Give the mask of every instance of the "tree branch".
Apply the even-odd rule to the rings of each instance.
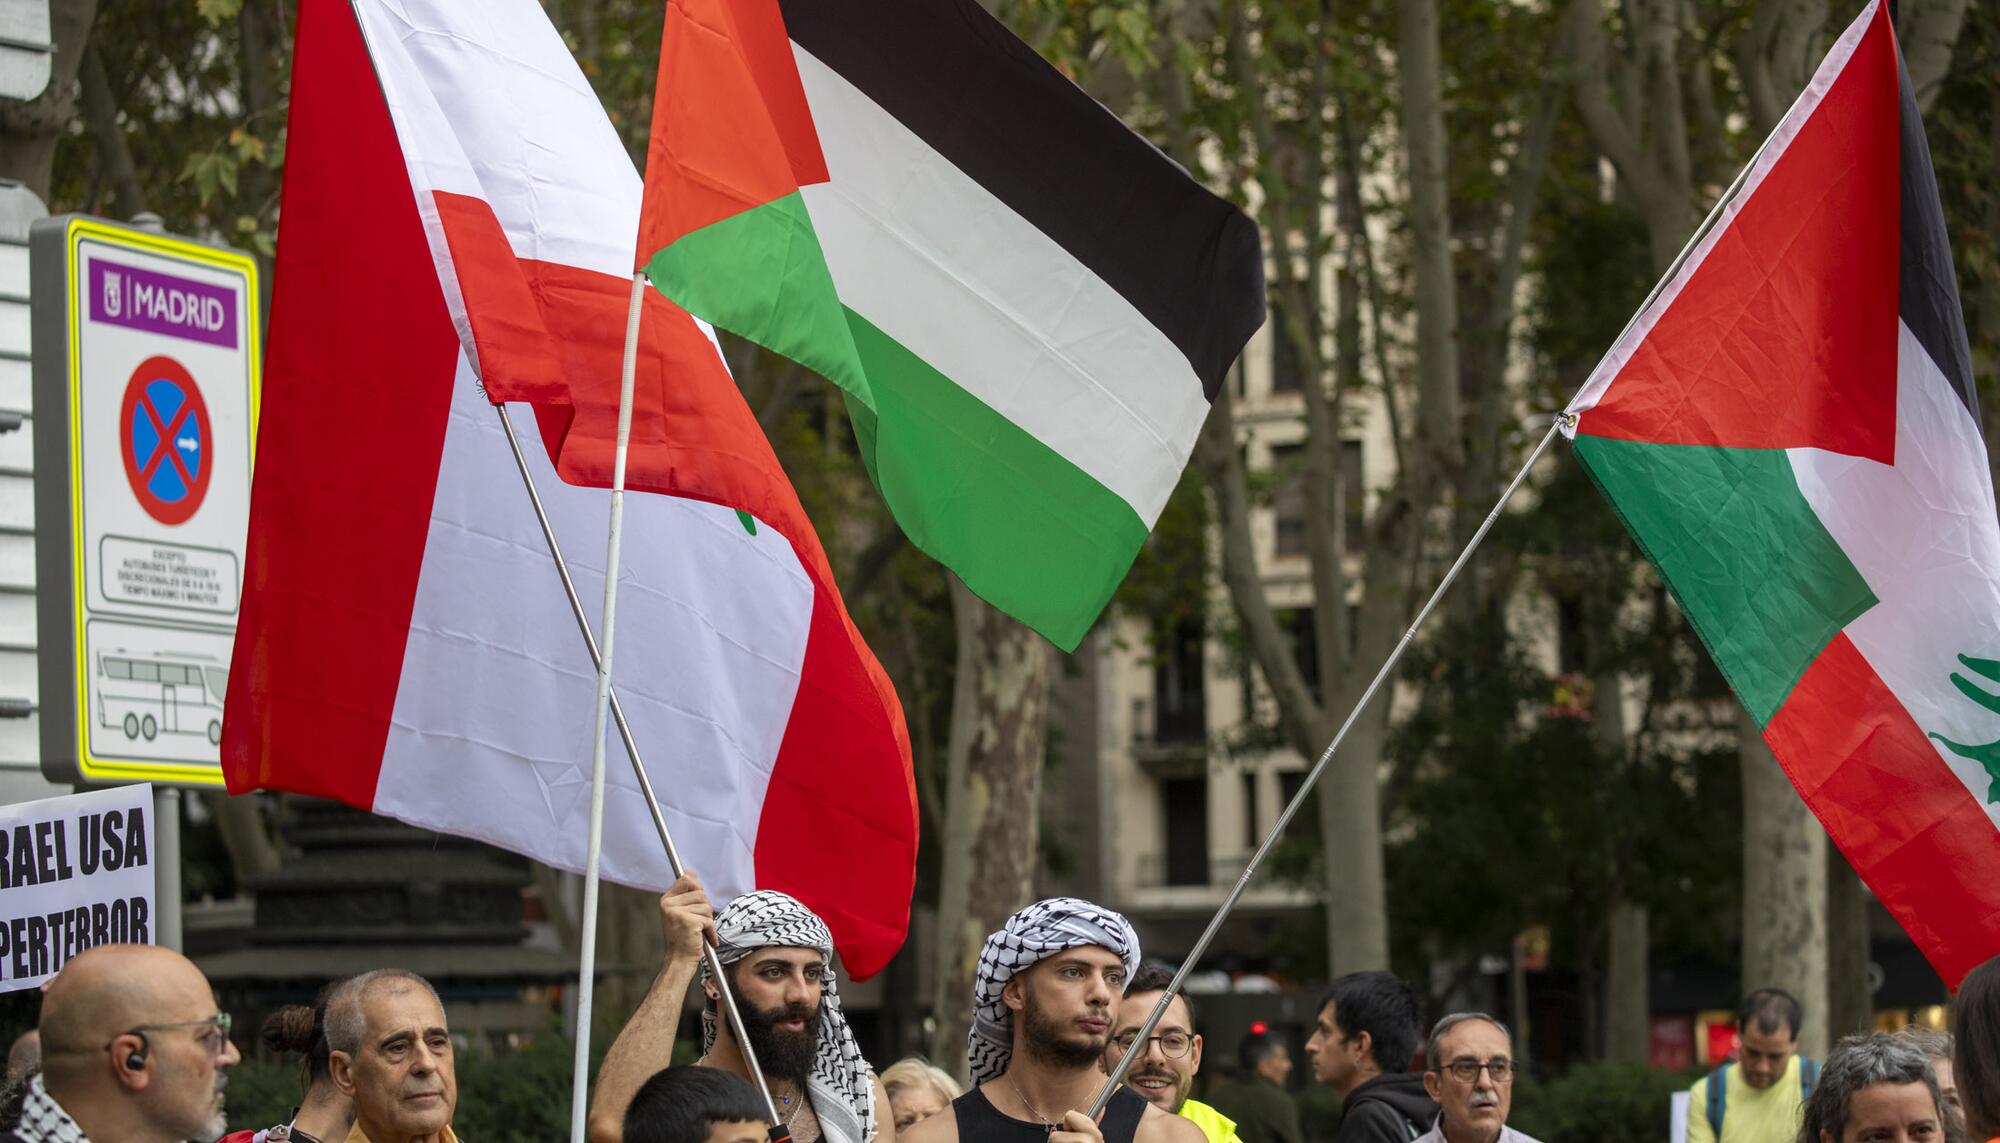
[[[1245,467],[1235,441],[1232,390],[1225,384],[1220,390],[1196,444],[1195,457],[1214,498],[1222,548],[1223,579],[1249,643],[1253,658],[1273,692],[1283,730],[1294,747],[1309,755],[1318,751],[1323,712],[1307,686],[1265,593],[1249,527],[1250,507]]]

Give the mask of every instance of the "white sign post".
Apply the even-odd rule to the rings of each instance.
[[[152,843],[150,787],[140,784],[0,807],[0,992],[36,987],[60,970],[66,961],[89,948],[112,943],[158,944],[154,904],[155,864]]]
[[[228,671],[241,592],[258,390],[260,322],[256,266],[251,256],[81,216],[64,216],[36,224],[30,242],[35,291],[36,440],[42,768],[49,779],[90,784],[142,781],[176,785],[221,785],[219,748]]]

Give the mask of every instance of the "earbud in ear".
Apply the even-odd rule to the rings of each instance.
[[[143,1033],[134,1032],[139,1041],[139,1045],[123,1059],[122,1065],[126,1070],[138,1072],[146,1069],[149,1044]]]

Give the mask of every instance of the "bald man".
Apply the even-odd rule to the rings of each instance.
[[[77,1143],[85,1140],[160,1143],[215,1139],[227,1131],[224,1103],[225,1072],[241,1058],[229,1037],[230,1017],[220,1011],[208,981],[194,964],[172,950],[139,945],[104,945],[71,959],[45,990],[39,1024],[43,1056],[41,1075],[31,1079],[21,1118],[10,1139],[28,1143]]]
[[[329,1048],[329,1073],[336,1087],[354,1103],[355,1121],[345,1143],[457,1143],[450,1125],[456,1107],[455,1056],[442,1006],[433,987],[422,976],[401,970],[383,969],[356,976],[338,988],[328,1001],[325,1032]]]

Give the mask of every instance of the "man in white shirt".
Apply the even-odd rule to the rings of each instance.
[[[1515,1068],[1511,1053],[1511,1035],[1499,1021],[1482,1013],[1455,1013],[1437,1021],[1426,1044],[1424,1086],[1441,1107],[1435,1126],[1416,1143],[1536,1143],[1531,1137],[1507,1126]]]

